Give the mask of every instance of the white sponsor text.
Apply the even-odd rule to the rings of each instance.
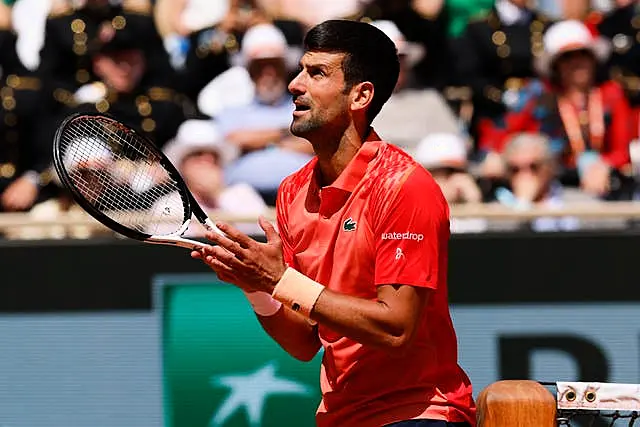
[[[424,236],[423,234],[407,232],[401,233],[393,232],[388,233],[382,233],[381,240],[414,240],[419,242],[423,240]]]

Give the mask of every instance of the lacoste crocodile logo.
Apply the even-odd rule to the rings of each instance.
[[[353,218],[349,218],[345,220],[343,224],[343,230],[348,232],[353,231],[355,231],[357,227],[357,222],[352,219]]]

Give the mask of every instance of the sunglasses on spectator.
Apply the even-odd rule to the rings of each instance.
[[[429,168],[429,171],[434,174],[439,174],[443,175],[448,176],[455,174],[455,173],[464,172],[464,169],[460,168],[453,167],[447,166],[436,166],[438,167],[433,167]]]
[[[510,174],[515,175],[521,172],[525,171],[529,171],[533,173],[533,174],[537,174],[540,170],[542,166],[542,162],[531,162],[531,163],[520,165],[516,165],[510,164],[508,167]]]

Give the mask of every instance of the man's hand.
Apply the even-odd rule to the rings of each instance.
[[[463,172],[455,173],[448,178],[448,183],[453,189],[455,193],[454,203],[480,203],[482,200],[482,194],[477,184],[474,179],[469,173]]]
[[[10,211],[23,211],[32,207],[36,200],[39,192],[38,188],[32,181],[25,177],[19,177],[8,186],[1,196],[0,200],[5,210]]]
[[[504,161],[501,155],[495,152],[489,152],[480,166],[480,172],[481,176],[488,178],[500,178],[506,175],[506,166]]]
[[[581,180],[581,186],[584,191],[592,195],[601,196],[605,195],[610,189],[610,169],[608,165],[602,161],[598,161],[587,168],[584,175]]]
[[[263,291],[271,294],[287,267],[284,261],[282,242],[275,228],[265,219],[261,217],[259,223],[267,238],[267,243],[257,242],[228,224],[216,224],[226,236],[215,233],[207,232],[206,237],[218,246],[209,246],[202,251],[193,251],[190,255],[194,258],[203,260],[210,268],[216,272],[221,280],[235,285],[248,292],[257,291]]]
[[[537,176],[530,174],[525,174],[521,173],[512,178],[511,183],[513,193],[519,200],[527,202],[533,202],[538,198],[542,185],[541,181]]]

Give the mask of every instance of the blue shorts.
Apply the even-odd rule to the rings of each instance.
[[[401,421],[390,424],[385,425],[384,427],[470,427],[469,423],[463,422],[456,422],[456,423],[439,420],[419,419],[415,419],[411,420]]]

